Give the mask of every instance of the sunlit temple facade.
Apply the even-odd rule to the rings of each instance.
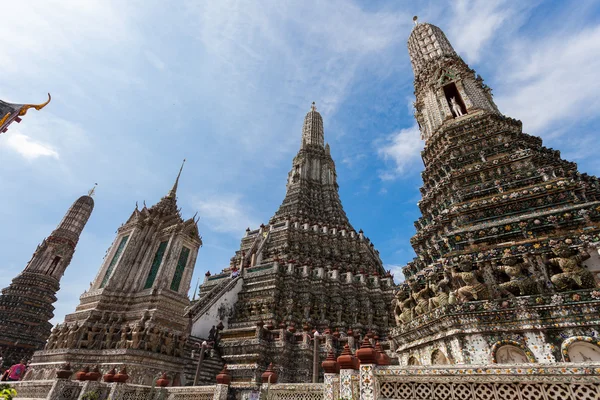
[[[475,374],[503,374],[495,365],[535,364],[550,368],[558,363],[600,363],[600,182],[596,177],[578,172],[576,164],[562,159],[559,151],[544,147],[540,138],[523,133],[521,122],[501,114],[487,85],[457,54],[443,32],[434,25],[419,22],[408,37],[408,48],[415,79],[415,114],[424,144],[420,212],[411,243],[417,256],[402,269],[406,280],[397,286],[365,232],[354,229],[342,207],[335,164],[325,138],[324,121],[313,102],[299,133],[300,144],[287,178],[285,199],[268,222],[246,230],[226,269],[206,274],[198,299],[188,297],[196,259],[202,245],[196,218],[183,219],[177,204],[178,175],[173,188],[153,207],[135,208],[114,239],[90,287],[81,295],[78,307],[50,332],[52,293],[45,294],[39,333],[30,343],[35,350],[27,380],[52,380],[59,364],[65,374],[92,368],[122,370],[131,383],[149,386],[167,381],[170,385],[211,384],[216,380],[248,391],[273,379],[299,386],[289,386],[289,393],[313,390],[316,386],[301,386],[311,381],[324,382],[324,396],[271,398],[333,399],[336,388],[342,398],[376,399],[380,391],[384,398],[403,398],[403,384],[416,394],[421,381],[408,381],[405,375],[427,374],[431,367],[464,367]],[[54,253],[45,250],[54,234],[39,248],[22,276],[35,267],[58,282],[68,261],[53,267]],[[422,398],[534,399],[525,395],[505,395],[491,383],[481,396],[459,397],[459,389],[447,389],[453,395]],[[32,280],[16,279],[0,298],[0,318],[5,318],[4,295],[31,290]],[[80,234],[94,202],[82,197],[87,214],[77,214]],[[434,393],[441,381],[431,379],[423,393]],[[599,369],[574,369],[572,373],[600,374]],[[541,386],[547,399],[564,398]],[[506,369],[509,379],[523,371]],[[381,368],[381,384],[377,384],[376,369]],[[600,379],[590,391],[600,390]],[[573,399],[577,389],[566,389]],[[389,377],[403,375],[397,383]]]
[[[408,47],[415,78],[415,114],[425,146],[421,156],[425,165],[419,207],[423,215],[415,224],[417,232],[410,241],[418,256],[402,269],[407,280],[401,284],[395,298],[395,316],[398,326],[392,330],[392,345],[402,365],[471,364],[600,360],[600,347],[596,347],[600,326],[600,293],[597,289],[600,264],[598,253],[600,226],[600,184],[596,177],[578,172],[576,164],[562,159],[559,151],[544,147],[540,138],[522,132],[522,123],[501,114],[482,78],[459,57],[442,31],[432,24],[418,24],[409,36]]]

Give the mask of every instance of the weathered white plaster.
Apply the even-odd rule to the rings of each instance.
[[[235,285],[221,295],[192,325],[191,335],[196,337],[207,338],[210,330],[212,326],[222,322],[225,328],[228,328],[229,312],[234,306],[237,301],[239,292],[241,291],[243,284],[243,278],[240,278]],[[226,310],[224,318],[220,320],[219,313],[219,309]]]

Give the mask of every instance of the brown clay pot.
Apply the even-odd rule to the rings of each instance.
[[[261,377],[262,383],[269,383],[273,384],[277,382],[278,377],[277,373],[273,370],[273,365],[274,364],[270,363],[267,369],[262,375]]]
[[[230,375],[226,365],[225,364],[221,372],[216,376],[216,380],[218,384],[224,384],[229,385],[231,382],[232,377]]]
[[[380,342],[376,342],[376,344],[375,349],[378,355],[377,364],[380,365],[391,365],[391,361],[390,357],[386,354],[381,345]]]
[[[128,380],[129,376],[127,373],[126,368],[127,367],[123,367],[119,373],[115,374],[113,382],[125,383]]]
[[[332,350],[330,350],[326,359],[322,364],[322,367],[326,374],[327,373],[339,373],[339,365],[336,360],[336,359]]]
[[[163,373],[160,378],[156,381],[156,385],[160,387],[164,387],[168,386],[169,382],[170,382],[166,374],[167,373]]]
[[[92,370],[92,371],[86,374],[86,380],[91,381],[95,381],[99,380],[102,376],[101,371],[100,373],[99,368],[97,364]]]
[[[66,363],[60,370],[57,370],[56,374],[56,378],[59,379],[70,379],[70,378],[73,373],[71,369],[70,363]]]
[[[80,371],[76,373],[75,378],[78,381],[83,381],[87,380],[87,376],[89,372],[89,367],[86,366]]]
[[[371,344],[368,334],[363,341],[360,349],[356,351],[356,356],[360,361],[361,365],[366,364],[376,364],[378,356],[376,351]]]
[[[358,364],[356,358],[352,354],[348,344],[346,344],[341,354],[337,359],[338,364],[340,369],[358,369]]]
[[[103,381],[107,383],[110,383],[115,381],[116,370],[117,369],[113,368],[103,376]]]

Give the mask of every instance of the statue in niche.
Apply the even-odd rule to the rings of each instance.
[[[452,110],[456,118],[457,117],[463,116],[463,114],[462,110],[460,106],[457,102],[455,97],[453,95],[450,100]]]
[[[416,305],[414,311],[416,315],[421,315],[427,313],[429,310],[429,302],[431,295],[431,290],[429,285],[417,280],[414,280],[408,283],[412,291],[412,296],[415,301]]]
[[[58,335],[58,337],[54,348],[56,349],[65,348],[67,343],[67,338],[69,330],[69,326],[67,324],[63,324]]]
[[[92,344],[91,348],[96,349],[101,349],[104,342],[104,339],[106,331],[106,325],[103,323],[98,323],[98,322],[94,325],[95,335],[94,340]],[[88,344],[88,348],[90,348],[89,346]]]
[[[173,355],[174,347],[175,347],[174,338],[174,334],[171,332],[167,332],[169,333],[165,333],[164,339],[164,343],[162,346],[161,351],[162,353],[170,356]]]
[[[429,309],[431,310],[448,305],[450,302],[449,296],[450,290],[450,277],[447,272],[444,272],[441,280],[434,284],[430,286],[435,294],[435,296],[429,299]],[[440,274],[437,274],[427,279],[432,280]]]
[[[147,351],[156,352],[159,350],[160,343],[161,337],[160,338],[160,333],[156,327],[152,327],[149,333],[149,338],[146,344],[146,349]]]
[[[117,324],[114,322],[112,322],[108,329],[107,334],[105,339],[104,348],[107,349],[112,349],[116,343],[119,341],[115,341],[115,337],[117,333]]]
[[[554,253],[557,257],[548,260],[547,264],[552,267],[558,267],[562,272],[551,276],[551,280],[558,290],[579,289],[586,289],[596,287],[593,275],[582,263],[590,257],[589,253],[583,250],[577,252],[564,243],[552,249]]]
[[[132,333],[131,349],[139,349],[140,347],[141,342],[143,333],[143,327],[142,323],[137,323],[134,327]]]
[[[67,341],[66,348],[75,348],[80,335],[80,332],[81,328],[77,322],[75,322],[75,324],[70,327],[67,336]]]
[[[57,324],[52,330],[45,347],[45,350],[51,350],[55,348],[60,333],[59,331],[59,327]]]
[[[177,338],[177,344],[175,348],[175,353],[174,355],[178,357],[182,357],[184,353],[184,347],[187,340],[187,337],[184,335],[179,335]]]
[[[495,266],[497,270],[507,275],[510,281],[498,284],[500,290],[501,296],[505,297],[512,296],[519,296],[530,295],[538,293],[537,285],[535,281],[528,273],[526,263],[521,259],[513,255],[509,252],[506,252],[502,258],[502,265]]]
[[[399,326],[406,323],[410,322],[414,317],[414,310],[415,304],[413,299],[409,290],[405,290],[401,289],[397,294],[398,303],[398,307],[395,312],[396,321]]]
[[[117,345],[118,350],[119,349],[123,349],[127,348],[127,344],[128,331],[129,327],[126,325],[124,325],[121,330],[121,337]]]
[[[451,273],[452,278],[457,279],[459,282],[460,287],[457,291],[458,298],[463,302],[479,300],[485,300],[489,298],[489,292],[487,286],[483,283],[479,281],[480,271],[473,270],[472,262],[465,258],[464,258],[459,261],[458,266],[453,266]]]

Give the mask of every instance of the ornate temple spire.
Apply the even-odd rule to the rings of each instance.
[[[3,354],[16,354],[14,362],[18,361],[19,357],[29,357],[34,350],[41,349],[49,335],[52,324],[48,323],[52,317],[60,280],[71,261],[78,240],[93,210],[94,202],[90,195],[82,196],[73,203],[56,229],[38,246],[31,259],[23,271],[15,278],[7,288],[3,289],[0,298],[0,350]]]
[[[450,124],[457,119],[468,119],[483,112],[499,113],[491,94],[491,89],[484,84],[481,76],[476,76],[474,71],[456,53],[443,31],[436,26],[426,23],[417,23],[410,35],[408,41],[408,49],[415,77],[415,116],[421,132],[422,139],[426,141],[437,133],[440,127]]]
[[[175,197],[178,187],[179,180],[185,163],[187,159],[183,159],[183,161],[176,179],[172,188],[169,194],[169,196]]]
[[[445,56],[456,56],[456,53],[443,31],[438,27],[428,23],[417,23],[417,17],[414,17],[415,25],[408,39],[408,45],[409,55],[415,76],[419,73],[422,68],[430,61]]]
[[[323,121],[322,117],[318,111],[317,111],[315,102],[312,102],[311,109],[305,117],[303,126],[302,131],[302,147],[314,145],[322,147],[324,146],[324,136]]]
[[[48,100],[45,102],[37,105],[31,104],[18,104],[8,103],[0,100],[0,134],[6,131],[9,125],[13,122],[19,122],[21,121],[20,117],[24,116],[31,107],[37,110],[41,110],[43,108],[51,101],[51,97],[48,92]]]
[[[53,231],[48,239],[49,240],[54,238],[58,240],[68,241],[74,249],[85,226],[94,208],[94,201],[90,194],[78,198],[69,209],[56,229]]]
[[[150,208],[150,211],[158,211],[163,214],[178,214],[177,201],[176,203],[177,198],[176,196],[180,177],[185,163],[187,159],[184,159],[181,166],[173,186],[167,195],[162,198],[159,202]]]
[[[271,221],[287,219],[309,220],[315,223],[323,223],[333,227],[337,225],[352,229],[349,223],[339,198],[335,164],[331,156],[329,145],[325,146],[323,120],[313,101],[310,111],[305,116],[302,131],[302,143],[298,154],[294,157],[292,169],[288,175],[288,179],[286,196],[282,204]]]

